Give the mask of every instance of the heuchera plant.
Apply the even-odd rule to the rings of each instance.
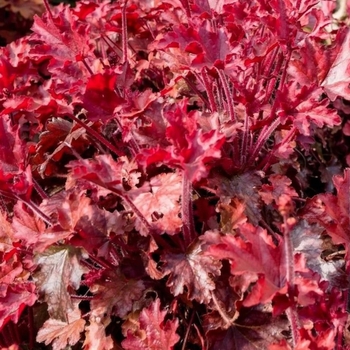
[[[74,9],[61,5],[51,10],[46,1],[46,14],[35,17],[32,33],[0,50],[0,262],[0,348],[110,350],[223,349],[314,350],[350,349],[347,312],[350,266],[350,207],[349,106],[349,29],[340,22],[335,28],[330,15],[336,4],[311,0],[190,0],[111,2],[107,1],[80,1]]]

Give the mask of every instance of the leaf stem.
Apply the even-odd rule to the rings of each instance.
[[[203,81],[204,86],[206,90],[209,101],[210,108],[212,112],[216,112],[217,110],[217,106],[215,102],[215,98],[213,92],[212,87],[208,78],[208,74],[207,71],[205,67],[203,67],[201,71],[201,73]]]
[[[50,226],[52,226],[53,225],[50,218],[40,210],[40,209],[32,200],[28,201],[27,201],[23,199],[19,196],[13,193],[10,193],[6,191],[0,190],[1,195],[2,195],[5,197],[13,199],[16,199],[22,202],[35,213],[45,222]]]
[[[275,114],[278,104],[281,92],[282,92],[286,80],[287,74],[287,70],[289,62],[291,58],[292,52],[292,50],[290,50],[288,54],[288,56],[285,62],[282,74],[278,88],[278,90],[276,93],[275,99],[271,109],[270,116],[276,115]],[[282,62],[283,62],[283,57],[281,58]]]
[[[229,318],[229,317],[226,313],[220,306],[213,290],[211,294],[212,298],[212,299],[215,305],[216,309],[224,321],[225,321],[226,325],[226,326],[230,326],[235,325],[234,320],[235,322],[236,316],[232,317],[234,318]]]
[[[254,148],[248,160],[247,165],[251,165],[261,150],[263,146],[274,131],[278,126],[279,126],[280,122],[279,118],[277,118],[268,126],[264,127],[259,135],[258,139],[255,144]]]
[[[283,53],[279,51],[279,48],[276,48],[269,58],[268,63],[267,64],[271,66],[267,69],[266,69],[265,73],[269,80],[267,83],[265,96],[264,101],[264,103],[268,103],[270,101],[274,91],[276,91],[274,89],[276,85],[277,78],[280,73],[281,68],[284,60]],[[272,64],[275,63],[274,71],[270,72],[272,68]],[[277,62],[275,62],[275,58],[276,58],[278,51],[279,53],[279,58],[278,56]]]
[[[185,336],[183,341],[182,350],[185,350],[186,349],[186,345],[189,334],[194,317],[195,313],[195,312],[192,308],[191,315],[191,316],[187,327]]]
[[[10,321],[8,324],[10,335],[11,333],[12,343],[15,344],[20,344],[20,340],[18,331],[17,326],[14,322]]]
[[[283,225],[284,243],[285,257],[286,275],[286,279],[289,286],[289,297],[293,300],[293,304],[286,310],[286,314],[289,320],[291,326],[292,340],[292,348],[293,350],[298,342],[299,335],[298,326],[299,322],[296,307],[294,300],[295,296],[295,276],[294,257],[292,240],[291,235],[291,229],[294,224],[293,222],[291,223],[289,219],[293,220],[295,223],[295,220],[287,217],[286,213],[283,217],[284,224]]]
[[[52,11],[51,12],[50,6],[48,2],[48,0],[44,0],[44,5],[51,21],[54,22]]]
[[[226,97],[226,101],[228,106],[229,115],[232,121],[236,121],[235,111],[234,110],[233,97],[230,91],[228,82],[225,74],[223,70],[216,68],[217,71],[219,75],[221,83],[222,83],[224,91]]]
[[[118,45],[114,42],[107,36],[103,34],[102,33],[101,37],[110,49],[118,56],[120,60],[120,56],[123,54],[123,50],[119,47],[121,46]],[[115,49],[115,48],[119,50],[120,52],[118,53]]]
[[[88,64],[87,63],[85,58],[84,57],[81,61],[84,65],[85,67],[88,71],[90,75],[94,75],[93,71],[92,70]]]
[[[135,139],[133,133],[132,135],[132,131],[130,131],[130,140],[125,142],[128,142],[130,147],[130,151],[134,154],[132,155],[135,156],[140,153],[140,148]],[[114,119],[116,122],[120,130],[123,130],[123,127],[118,117],[115,117]]]
[[[70,297],[73,299],[82,300],[90,300],[94,299],[94,296],[90,296],[76,295],[72,295],[71,293]]]
[[[265,158],[262,163],[265,163],[262,170],[266,172],[268,168],[271,164],[272,157],[273,157],[277,149],[282,146],[291,141],[292,139],[295,135],[297,130],[296,131],[296,127],[293,126],[289,132],[280,143],[273,148],[269,153],[268,157]],[[262,164],[259,164],[257,167],[259,170],[262,166]]]
[[[245,110],[244,123],[244,127],[242,140],[241,144],[240,155],[240,161],[242,167],[245,164],[247,157],[248,144],[249,132],[249,119],[247,114]]]
[[[39,194],[42,199],[48,199],[49,197],[46,193],[41,187],[37,181],[34,178],[32,179],[34,188],[38,194]]]
[[[182,76],[182,77],[190,88],[194,91],[194,93],[198,95],[203,102],[207,108],[209,108],[213,111],[210,103],[208,103],[208,102],[203,95],[196,87],[187,77],[188,76]]]
[[[121,197],[128,203],[131,208],[141,221],[148,230],[150,234],[153,230],[151,225],[148,221],[144,216],[134,204],[130,198],[129,198],[125,195],[120,194]]]
[[[280,32],[280,38],[283,44],[288,45],[288,26],[287,21],[286,8],[284,2],[284,0],[278,0],[277,3],[278,8],[278,12],[280,16],[280,22],[279,26]]]
[[[122,63],[126,63],[128,61],[127,46],[127,40],[128,34],[127,29],[127,25],[126,10],[127,0],[125,0],[122,10],[122,46],[123,56]]]
[[[181,210],[183,226],[183,231],[184,241],[187,248],[191,244],[195,237],[195,234],[193,218],[193,212],[191,196],[192,188],[192,184],[186,172],[187,171],[183,171],[182,190],[182,206]]]
[[[8,324],[5,324],[1,332],[1,334],[3,338],[5,345],[5,347],[8,347],[12,345],[13,343],[11,336],[9,333]]]
[[[189,0],[180,0],[180,1],[184,8],[187,16],[189,18],[191,18],[191,10]]]
[[[34,322],[34,317],[33,310],[32,306],[27,308],[28,312],[28,319],[29,337],[29,350],[33,350],[34,349],[35,341],[35,336],[36,332]]]
[[[110,151],[119,156],[121,154],[120,153],[116,147],[112,144],[96,131],[93,129],[88,125],[73,115],[68,115],[68,117],[75,121],[78,124],[84,128],[87,132],[91,136],[96,139],[109,149]],[[81,114],[83,114],[82,111]]]
[[[108,262],[104,261],[101,259],[95,256],[96,255],[89,254],[89,258],[95,263],[99,265],[103,268],[108,269],[112,269],[116,267]]]

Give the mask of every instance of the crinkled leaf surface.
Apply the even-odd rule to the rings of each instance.
[[[169,275],[167,284],[175,297],[187,291],[189,299],[194,299],[200,302],[209,302],[211,298],[211,292],[216,288],[212,277],[220,275],[220,271],[221,265],[220,261],[216,260],[209,256],[204,255],[201,244],[197,242],[188,248],[187,252],[178,254],[172,253],[164,253],[161,259],[164,263],[163,271],[165,275]]]
[[[81,334],[84,330],[86,321],[81,318],[81,311],[79,310],[78,303],[74,302],[74,309],[67,311],[67,323],[57,319],[49,318],[44,324],[38,332],[36,340],[39,342],[45,342],[45,345],[52,343],[52,350],[59,350],[64,348],[68,345],[74,346],[80,339]]]
[[[244,301],[244,305],[253,305],[270,300],[285,284],[285,275],[286,267],[284,259],[283,248],[281,248],[281,242],[276,246],[267,232],[260,227],[255,227],[249,223],[245,223],[239,227],[239,235],[225,235],[220,238],[220,244],[212,245],[208,248],[208,255],[219,259],[229,259],[231,266],[231,273],[234,275],[241,275],[248,272],[257,274],[258,278],[256,283],[248,296]]]
[[[350,169],[346,169],[344,172],[344,176],[339,175],[333,176],[333,182],[337,191],[337,195],[329,194],[321,194],[314,197],[309,201],[303,211],[305,218],[312,222],[317,222],[327,230],[327,234],[331,236],[335,244],[345,244],[348,250],[350,242],[350,221],[349,217],[350,207],[350,201],[349,197],[350,189]]]
[[[30,282],[24,283],[17,283],[10,286],[9,287],[4,297],[0,297],[0,329],[8,322],[11,320],[15,323],[17,323],[21,314],[27,306],[32,306],[36,302],[38,298],[36,293],[36,289],[34,284]]]
[[[35,14],[34,19],[34,23],[32,29],[33,32],[37,33],[42,40],[50,46],[45,46],[51,48],[46,52],[63,61],[66,60],[74,61],[79,60],[89,53],[89,47],[87,43],[87,37],[79,33],[73,17],[72,12],[68,6],[66,6],[64,11],[61,11],[57,19],[52,21],[50,17],[44,20]]]
[[[144,192],[139,194],[133,198],[133,201],[136,206],[149,222],[152,222],[153,227],[160,233],[164,233],[165,232],[171,235],[179,232],[182,221],[179,216],[181,207],[180,204],[180,199],[182,187],[182,179],[178,172],[173,173],[157,175],[150,180],[150,186],[151,192]],[[143,229],[140,222],[140,229]]]
[[[349,64],[349,60],[350,56],[348,48],[350,44],[350,30],[347,28],[340,33],[339,32],[337,37],[338,43],[338,48],[336,57],[325,79],[322,84],[326,92],[331,100],[335,100],[337,96],[350,100],[350,95],[349,82],[350,84],[349,71],[350,67]]]
[[[13,220],[12,225],[14,232],[13,238],[16,240],[20,240],[24,243],[29,246],[34,245],[40,240],[41,236],[45,231],[45,223],[33,213],[29,213],[27,209],[23,204],[19,202],[15,205],[14,211],[15,215]]]
[[[103,317],[103,315],[115,315],[122,318],[126,316],[127,313],[131,311],[133,303],[141,298],[144,290],[145,286],[142,280],[138,280],[127,278],[118,270],[114,271],[106,271],[102,276],[100,280],[90,286],[90,291],[94,294],[94,298],[91,302],[91,308],[95,316]]]
[[[223,178],[219,176],[209,180],[212,186],[217,189],[217,195],[221,196],[221,201],[224,202],[231,201],[231,197],[237,197],[245,207],[245,213],[248,217],[252,223],[257,225],[260,219],[261,215],[259,208],[261,207],[261,199],[259,195],[258,189],[261,185],[261,173],[245,172],[229,179]]]
[[[94,317],[90,319],[90,324],[86,327],[85,340],[83,346],[83,350],[110,350],[114,348],[114,343],[111,335],[106,336],[105,328],[108,322],[103,323],[100,318]]]
[[[166,135],[170,140],[173,145],[171,152],[174,164],[178,164],[186,171],[187,175],[191,181],[197,181],[206,176],[209,170],[205,163],[221,157],[221,147],[225,140],[223,135],[214,130],[205,133],[198,127],[197,122],[198,116],[196,112],[187,113],[187,107],[186,100],[175,107],[170,108],[165,113],[166,118],[170,124],[166,130]]]
[[[115,108],[124,102],[124,99],[117,95],[115,91],[116,87],[117,79],[117,74],[111,74],[105,73],[95,75],[90,78],[87,84],[85,93],[83,97],[84,108],[88,111],[88,118],[91,120],[97,120],[101,119],[104,120],[113,118],[113,113]]]
[[[156,299],[149,307],[142,310],[139,317],[139,323],[134,333],[130,330],[128,331],[126,339],[122,343],[123,348],[126,350],[134,350],[138,349],[151,350],[172,350],[180,338],[176,331],[178,324],[178,320],[169,320],[165,321],[166,311],[161,311],[160,304],[160,300]]]
[[[84,179],[92,182],[103,187],[110,187],[118,190],[122,190],[122,177],[121,173],[123,162],[118,162],[114,161],[110,155],[99,155],[92,159],[83,159],[69,162],[69,167],[71,170],[71,174],[70,174],[73,179]]]
[[[44,252],[35,256],[35,261],[39,267],[34,276],[37,287],[40,292],[44,294],[44,299],[48,304],[48,311],[51,317],[51,318],[67,322],[67,312],[73,309],[73,305],[68,290],[69,286],[75,290],[79,288],[82,274],[86,272],[86,270],[80,263],[80,261],[82,254],[80,250],[69,246],[52,246]]]

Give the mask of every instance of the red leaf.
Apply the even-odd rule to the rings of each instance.
[[[190,181],[198,181],[207,175],[209,171],[205,163],[221,157],[221,148],[225,141],[225,137],[215,130],[205,133],[199,129],[197,122],[198,116],[197,112],[191,112],[187,113],[187,101],[183,99],[180,103],[165,112],[165,116],[170,125],[166,131],[166,135],[171,141],[173,145],[172,152],[173,163],[180,163],[182,168],[186,171]]]
[[[213,29],[210,21],[202,21],[198,26],[190,26],[187,28],[183,26],[173,27],[173,31],[167,33],[157,42],[151,46],[160,49],[176,47],[179,47],[182,52],[186,52],[196,54],[195,58],[191,60],[191,64],[189,67],[198,69],[205,66],[210,68],[223,63],[230,52],[230,47],[227,33],[224,27]]]
[[[197,242],[189,247],[186,253],[181,253],[177,254],[173,253],[164,253],[160,259],[164,262],[164,266],[162,269],[165,275],[169,275],[167,285],[175,297],[183,293],[187,290],[189,300],[194,299],[201,303],[208,303],[211,299],[211,293],[215,288],[215,284],[212,277],[220,275],[221,263],[211,257],[204,254],[202,250],[202,244]]]
[[[13,249],[13,245],[12,244],[14,231],[12,226],[11,224],[8,220],[7,215],[2,211],[0,211],[0,251],[1,253],[5,253]]]
[[[175,333],[178,326],[178,320],[173,321],[169,320],[165,321],[166,311],[160,311],[160,300],[156,299],[149,307],[142,310],[140,314],[137,327],[134,331],[130,329],[127,332],[127,336],[125,340],[123,340],[122,345],[125,350],[172,350],[180,338],[178,334]]]
[[[91,200],[86,196],[84,192],[76,189],[73,189],[69,191],[62,191],[54,195],[47,199],[44,199],[40,206],[40,208],[45,214],[51,218],[53,222],[59,224],[64,230],[73,232],[78,221],[84,216],[89,214],[91,210],[90,206]]]
[[[35,289],[35,284],[28,282],[26,283],[10,285],[8,289],[5,297],[0,297],[0,329],[10,320],[17,324],[19,318],[26,306],[32,306],[37,299],[37,295]]]
[[[55,18],[53,22],[49,16],[45,21],[36,15],[34,17],[34,23],[31,30],[34,32],[48,44],[45,47],[46,54],[50,54],[63,61],[67,60],[72,61],[80,60],[88,54],[90,50],[84,30],[86,30],[86,24],[84,29],[78,27],[77,23],[73,18],[70,8],[67,5],[64,10],[59,12],[58,18]]]
[[[290,119],[300,132],[302,134],[308,136],[311,134],[311,125],[313,124],[319,127],[327,126],[330,127],[341,124],[341,120],[336,110],[328,108],[329,103],[328,99],[319,100],[322,93],[322,88],[316,88],[315,85],[309,87],[304,86],[299,90],[297,81],[294,81],[285,85],[280,101],[281,105],[281,112],[278,113],[284,123],[286,119]]]
[[[113,118],[113,113],[116,107],[120,105],[125,101],[115,92],[116,88],[117,76],[118,75],[106,72],[103,74],[97,74],[90,77],[86,86],[86,90],[83,99],[84,107],[88,112],[88,119],[96,121],[97,120],[101,120],[104,122],[109,119]]]
[[[16,281],[15,282],[16,277],[22,278],[20,277],[21,273],[23,273],[23,268],[21,263],[16,262],[10,263],[6,262],[6,266],[4,263],[0,265],[0,298],[2,297],[6,297],[7,291],[9,286],[14,284]]]
[[[32,187],[32,176],[30,166],[27,166],[25,160],[25,145],[20,139],[17,131],[15,128],[11,128],[10,123],[5,117],[0,118],[0,189],[11,192],[13,192],[18,195],[23,195],[28,198],[30,195]]]
[[[52,172],[48,166],[49,162],[58,162],[65,154],[70,154],[72,147],[76,152],[80,153],[84,151],[90,142],[87,138],[85,129],[77,125],[75,125],[61,118],[51,118],[53,119],[46,124],[46,131],[42,132],[40,136],[40,139],[36,146],[36,153],[34,161],[38,166],[38,171],[42,177],[52,175]]]
[[[276,174],[269,176],[269,182],[272,184],[270,185],[263,184],[259,193],[262,199],[266,204],[271,204],[273,201],[281,214],[281,215],[285,215],[291,211],[293,207],[292,197],[298,197],[298,193],[291,187],[292,181],[287,177],[283,175]]]
[[[227,235],[221,236],[219,244],[209,246],[207,250],[209,255],[215,258],[222,259],[229,259],[231,266],[231,273],[234,275],[241,275],[245,273],[255,273],[258,278],[257,282],[253,287],[251,292],[243,303],[246,307],[269,301],[285,284],[285,272],[286,268],[283,256],[283,249],[281,249],[281,241],[278,247],[273,242],[272,237],[268,235],[266,231],[259,227],[256,228],[252,225],[247,223],[240,226],[239,230],[240,236]]]
[[[84,215],[81,215],[74,228],[75,235],[68,242],[76,247],[82,247],[90,254],[96,255],[98,257],[103,257],[109,260],[112,247],[110,240],[111,232],[116,235],[125,233],[127,224],[123,215],[117,212],[111,213],[107,211],[99,209],[96,205],[89,205],[86,209]]]
[[[92,160],[83,159],[75,161],[71,161],[68,166],[71,170],[70,176],[74,179],[84,179],[92,182],[98,185],[106,188],[110,187],[118,190],[122,190],[122,176],[121,172],[123,164],[123,162],[118,162],[114,161],[110,155],[105,154],[103,155],[98,155]]]
[[[14,206],[14,216],[12,226],[14,231],[13,240],[21,240],[23,244],[29,246],[33,246],[40,240],[41,236],[45,231],[46,226],[42,220],[32,213],[29,213],[23,203],[19,202]]]
[[[137,116],[139,114],[144,113],[147,108],[152,102],[156,100],[157,97],[150,89],[142,92],[137,91],[133,92],[128,90],[125,97],[126,100],[124,104],[120,113],[123,118],[128,118]]]
[[[143,192],[134,197],[133,201],[136,206],[148,221],[153,223],[151,224],[158,233],[167,233],[171,235],[179,232],[182,222],[179,216],[181,208],[179,203],[182,189],[182,179],[176,171],[175,173],[163,174],[153,177],[150,182],[151,192]],[[142,223],[137,219],[136,227],[142,232],[143,228]]]

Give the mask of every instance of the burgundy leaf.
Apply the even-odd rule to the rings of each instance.
[[[257,225],[259,222],[261,214],[260,215],[261,199],[258,190],[261,185],[261,173],[257,172],[245,172],[245,173],[236,175],[230,179],[218,176],[209,180],[212,187],[217,188],[216,193],[221,198],[222,202],[231,202],[231,197],[237,197],[241,203],[245,206],[245,213],[252,223]]]

